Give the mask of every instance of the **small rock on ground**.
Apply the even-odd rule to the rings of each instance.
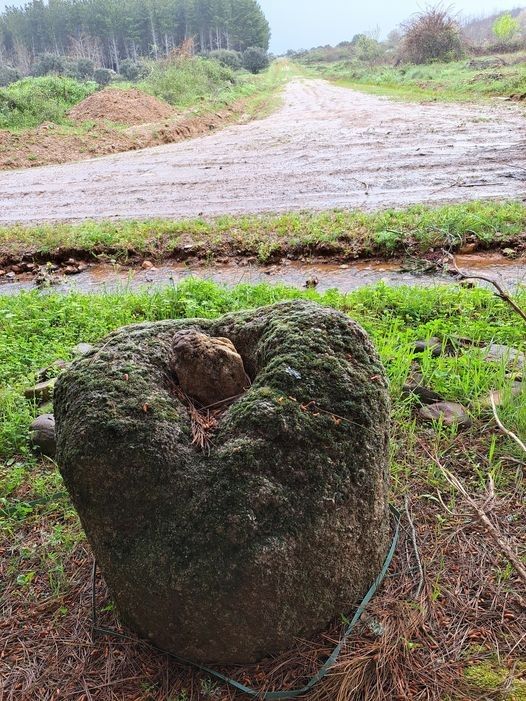
[[[497,344],[490,344],[486,350],[485,360],[489,362],[498,362],[504,360],[510,365],[520,369],[524,368],[526,365],[526,354],[514,348],[505,345]]]
[[[440,338],[436,337],[431,337],[430,339],[417,341],[414,346],[414,353],[423,353],[428,350],[430,350],[433,357],[439,357],[442,353],[442,342]]]
[[[55,420],[53,414],[43,414],[35,419],[31,425],[31,442],[33,446],[39,450],[42,454],[52,458],[55,456],[56,449],[55,426]]]
[[[480,406],[486,408],[492,406],[492,398],[496,407],[501,406],[507,401],[510,396],[514,397],[518,396],[522,393],[524,386],[521,382],[512,382],[511,387],[501,390],[492,391],[489,395],[480,401]]]
[[[472,425],[472,421],[466,408],[460,404],[452,402],[438,402],[438,403],[422,407],[418,410],[418,414],[421,419],[428,421],[437,421],[441,420],[445,426],[451,426],[455,425],[459,428],[468,428]]]

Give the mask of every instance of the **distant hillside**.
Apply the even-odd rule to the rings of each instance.
[[[495,40],[492,30],[493,25],[495,21],[504,12],[498,12],[488,16],[476,18],[469,18],[462,23],[464,36],[472,44],[477,45],[494,42]],[[526,7],[518,7],[508,12],[513,16],[520,20],[525,31],[526,31]]]

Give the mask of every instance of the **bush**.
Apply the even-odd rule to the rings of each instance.
[[[100,87],[104,87],[108,85],[111,81],[112,77],[112,71],[108,69],[104,68],[99,68],[94,71],[93,77],[95,81]]]
[[[267,68],[269,65],[269,60],[267,52],[264,49],[256,47],[250,47],[245,50],[243,54],[243,67],[252,73],[256,74]]]
[[[19,80],[21,76],[18,71],[14,68],[10,66],[0,64],[0,87],[5,87]]]
[[[239,70],[242,66],[242,54],[236,51],[223,49],[211,51],[209,54],[209,58],[233,70]]]
[[[384,53],[384,49],[378,41],[370,37],[363,35],[361,35],[354,47],[354,53],[356,58],[360,61],[367,63],[373,63],[381,58]]]
[[[497,39],[505,44],[509,43],[521,30],[521,25],[518,19],[514,18],[509,12],[500,16],[494,23],[492,27],[492,31]]]
[[[89,59],[83,58],[79,58],[74,67],[74,77],[81,80],[92,79],[95,71],[95,67],[93,61]]]
[[[142,62],[131,59],[124,59],[120,65],[120,73],[126,80],[134,82],[145,77],[148,73],[148,67]]]
[[[447,11],[437,7],[418,14],[403,26],[404,34],[401,47],[402,59],[408,62],[418,64],[430,63],[434,61],[446,61],[459,60],[463,54],[463,48],[459,24],[451,17]]]
[[[143,90],[163,99],[169,103],[181,107],[191,105],[201,98],[208,99],[235,84],[236,78],[233,71],[217,62],[200,57],[181,57],[169,62],[165,61],[155,63],[151,73],[139,86]]]
[[[45,76],[53,74],[58,75],[64,75],[67,71],[69,67],[67,59],[63,56],[56,54],[46,53],[39,56],[33,65],[31,71],[31,75],[36,77]]]
[[[0,88],[0,128],[27,128],[37,126],[45,122],[51,122],[60,123],[65,121],[67,110],[95,91],[98,86],[93,82],[79,82],[72,78],[52,76],[26,78],[4,88]]]

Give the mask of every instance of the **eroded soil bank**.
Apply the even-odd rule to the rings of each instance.
[[[77,163],[0,174],[0,221],[6,223],[64,220],[165,217],[181,218],[224,214],[353,208],[372,209],[403,206],[413,203],[439,203],[481,199],[524,199],[526,179],[526,122],[522,108],[517,105],[493,105],[419,104],[398,102],[337,87],[320,80],[295,80],[287,85],[283,107],[268,118],[248,124],[234,126],[207,137]]]
[[[193,276],[229,286],[241,284],[279,283],[301,288],[313,288],[323,291],[334,288],[343,293],[383,281],[391,285],[406,285],[429,286],[440,284],[450,284],[455,281],[455,275],[444,270],[422,267],[415,262],[371,260],[351,264],[311,263],[287,260],[275,265],[259,265],[243,259],[207,264],[203,262],[160,264],[156,266],[149,262],[145,267],[130,268],[117,264],[92,264],[80,273],[73,275],[57,275],[52,271],[42,287],[66,293],[70,291],[93,292],[146,288],[157,289],[171,285]],[[526,259],[510,260],[496,253],[456,256],[456,263],[462,271],[471,274],[481,274],[497,280],[505,286],[512,289],[526,282]],[[37,289],[35,274],[29,272],[20,274],[12,279],[0,278],[0,294],[13,294],[25,290]]]

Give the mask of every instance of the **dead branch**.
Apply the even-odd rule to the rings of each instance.
[[[422,445],[424,451],[439,469],[448,483],[461,493],[493,541],[499,548],[501,552],[514,567],[523,583],[526,585],[526,569],[516,553],[509,544],[504,539],[500,532],[490,520],[481,508],[471,496],[464,485],[459,478],[450,471],[428,450],[426,446]],[[519,597],[522,603],[526,604],[522,597]]]
[[[506,290],[494,279],[481,275],[474,275],[463,272],[459,269],[455,259],[455,256],[444,250],[443,252],[451,261],[454,269],[462,281],[463,280],[479,280],[491,284],[496,290],[496,295],[514,309],[514,310],[526,323],[526,312],[517,304]]]
[[[505,427],[499,417],[498,414],[493,394],[491,394],[490,399],[494,417],[499,427],[502,431],[516,442],[522,450],[526,453],[526,446],[522,440],[514,433],[510,430]]]
[[[406,494],[405,501],[405,510],[407,518],[411,531],[411,538],[416,560],[419,573],[419,583],[414,596],[415,600],[419,598],[425,582],[425,578],[424,571],[420,556],[417,542],[416,531],[410,510],[409,500]]]

